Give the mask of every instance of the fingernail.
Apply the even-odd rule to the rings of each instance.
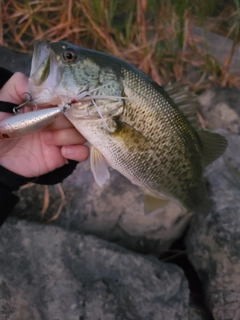
[[[74,148],[73,148],[69,146],[68,147],[64,146],[62,148],[62,155],[66,158],[71,158],[75,156]]]

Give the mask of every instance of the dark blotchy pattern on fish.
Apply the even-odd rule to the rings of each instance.
[[[170,99],[167,100],[155,87],[149,84],[138,75],[126,69],[122,69],[124,89],[127,96],[138,96],[137,101],[133,99],[126,101],[126,106],[123,113],[119,118],[121,122],[126,123],[140,133],[145,137],[145,143],[139,146],[139,142],[136,134],[136,142],[129,138],[129,130],[123,139],[124,132],[118,133],[126,143],[127,148],[118,152],[119,162],[126,164],[133,175],[141,177],[147,187],[168,194],[170,189],[172,194],[189,208],[192,208],[200,204],[204,195],[204,185],[202,175],[203,169],[200,140],[196,133],[189,125],[177,108],[170,104]],[[136,154],[139,154],[139,159],[136,159]]]

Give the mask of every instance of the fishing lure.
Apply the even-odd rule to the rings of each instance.
[[[19,114],[5,119],[0,122],[0,139],[6,139],[19,138],[26,135],[33,133],[48,125],[54,121],[58,117],[64,113],[68,106],[64,106],[60,107],[56,107],[38,110]]]

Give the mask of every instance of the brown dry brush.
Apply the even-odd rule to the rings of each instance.
[[[71,0],[67,1],[49,0],[1,0],[0,43],[12,49],[24,52],[32,52],[34,41],[38,39],[45,41],[58,41],[63,40],[93,49],[107,52],[126,60],[138,67],[160,84],[166,83],[174,79],[178,80],[183,78],[189,67],[198,67],[203,71],[197,82],[197,86],[193,83],[194,89],[205,87],[212,83],[220,85],[239,85],[239,77],[231,75],[228,68],[235,50],[239,37],[236,31],[238,27],[238,20],[233,18],[238,17],[240,11],[228,6],[216,17],[205,20],[205,27],[212,31],[220,30],[230,37],[235,33],[233,47],[223,66],[219,66],[216,60],[208,54],[207,50],[199,46],[198,42],[204,42],[204,39],[195,39],[191,32],[192,24],[200,24],[186,3],[184,8],[177,8],[173,1],[154,1],[140,0],[136,1],[118,0]],[[227,29],[226,22],[230,20],[235,20]]]

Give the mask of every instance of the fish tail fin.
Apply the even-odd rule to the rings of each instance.
[[[202,143],[202,148],[203,160],[205,167],[214,161],[223,154],[227,147],[228,143],[226,138],[217,133],[213,133],[206,131],[199,131],[198,134],[200,138]]]

